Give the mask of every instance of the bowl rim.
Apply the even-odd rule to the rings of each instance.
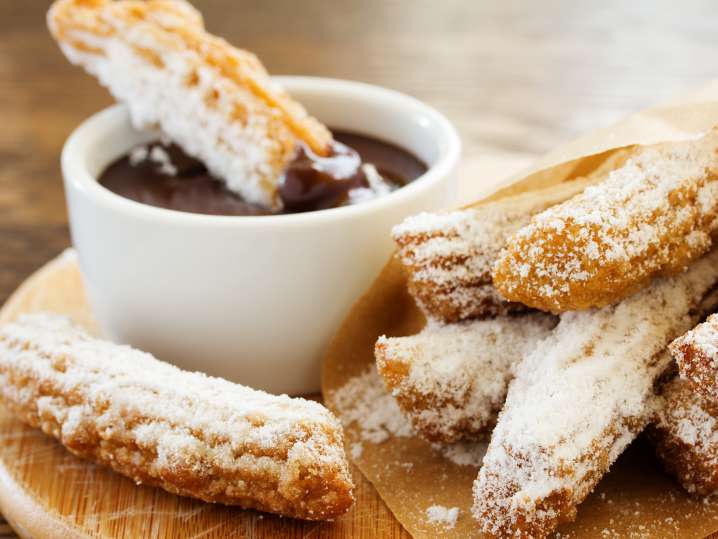
[[[436,127],[432,133],[440,149],[440,154],[426,172],[407,185],[389,194],[364,203],[308,212],[256,216],[206,215],[152,206],[123,197],[102,186],[87,168],[86,152],[91,148],[96,129],[112,129],[112,125],[127,121],[128,110],[124,104],[116,104],[94,114],[85,120],[73,131],[64,144],[61,156],[61,167],[65,183],[93,198],[97,203],[112,211],[130,213],[136,217],[158,220],[173,224],[199,226],[273,226],[289,224],[320,224],[324,222],[356,218],[402,204],[445,180],[455,169],[461,156],[461,141],[455,127],[444,115],[432,107],[413,97],[393,90],[360,82],[330,78],[302,76],[272,76],[273,80],[293,91],[326,93],[337,92],[367,100],[394,103],[408,110],[419,111],[422,116]],[[396,142],[387,137],[387,142]]]

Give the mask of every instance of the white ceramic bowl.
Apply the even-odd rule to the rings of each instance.
[[[447,206],[453,199],[456,184],[455,171],[460,153],[460,142],[454,127],[437,111],[406,95],[362,83],[307,77],[279,77],[275,79],[326,125],[391,141],[414,153],[430,166],[428,172],[407,186],[380,199],[363,204],[308,213],[261,217],[211,216],[179,212],[140,204],[112,193],[95,180],[105,167],[132,147],[155,137],[132,129],[126,109],[117,105],[90,117],[71,136],[63,149],[62,164],[73,240],[93,310],[105,335],[117,342],[128,343],[186,369],[202,371],[275,393],[303,394],[318,391],[321,359],[325,346],[359,295],[368,287],[392,251],[390,228],[409,214]]]

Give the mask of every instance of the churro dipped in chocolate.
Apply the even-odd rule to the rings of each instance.
[[[578,506],[593,489],[619,455],[652,419],[657,401],[653,385],[672,363],[667,345],[718,304],[718,251],[712,251],[680,275],[658,279],[649,287],[618,304],[600,309],[565,313],[551,336],[540,343],[518,367],[474,487],[474,513],[483,532],[504,537],[546,537],[558,524],[575,519]]]
[[[538,214],[509,240],[496,265],[493,275],[495,285],[504,297],[539,309],[558,313],[571,310],[599,307],[615,303],[646,286],[654,276],[683,272],[689,264],[710,249],[718,226],[718,130],[713,130],[699,140],[664,143],[642,148],[622,166],[609,174],[608,179],[561,204]]]
[[[507,389],[516,367],[528,351],[549,334],[556,321],[554,317],[537,313],[523,316],[503,317],[445,325],[431,322],[418,334],[405,337],[379,338],[375,350],[378,370],[388,388],[418,433],[429,441],[450,443],[465,439],[483,438],[490,434],[505,398]]]
[[[306,113],[304,108],[273,82],[260,62],[252,53],[232,47],[229,43],[205,31],[201,15],[188,2],[169,0],[57,0],[49,11],[48,24],[53,35],[70,61],[81,66],[99,79],[117,99],[127,105],[134,126],[139,129],[156,130],[181,146],[188,154],[201,160],[216,177],[224,180],[229,188],[249,202],[277,209],[282,204],[277,189],[283,172],[298,153],[327,156],[332,150],[332,136],[326,127]]]
[[[104,464],[139,483],[157,486],[175,494],[311,520],[329,519],[344,513],[353,502],[353,485],[344,451],[342,428],[334,416],[319,403],[282,396],[274,396],[217,378],[183,371],[140,351],[93,338],[62,316],[39,314],[22,316],[18,321],[0,327],[0,394],[4,403],[24,421],[54,437],[74,454]]]
[[[712,494],[718,490],[718,403],[713,399],[707,399],[700,393],[695,391],[691,383],[676,377],[663,388],[662,401],[655,423],[648,430],[649,436],[655,447],[656,453],[668,472],[676,478],[687,492],[704,496]]]
[[[718,314],[710,315],[707,320],[674,341],[670,346],[671,352],[678,365],[681,377],[686,380],[693,390],[707,400],[718,404]]]

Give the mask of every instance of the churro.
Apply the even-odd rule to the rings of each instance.
[[[492,275],[493,266],[510,236],[529,222],[532,216],[581,192],[588,186],[604,179],[609,172],[626,161],[633,151],[630,147],[611,152],[581,176],[559,184],[477,205],[458,211],[439,213],[423,213],[408,218],[393,229],[393,237],[398,247],[397,255],[408,274],[408,289],[427,316],[449,323],[467,319],[497,316],[526,311],[526,306],[516,302],[506,301],[493,286]]]
[[[70,452],[106,465],[139,483],[157,486],[175,494],[313,520],[332,518],[345,512],[353,502],[353,487],[344,450],[342,428],[334,416],[319,403],[269,394],[202,374],[183,371],[137,350],[93,338],[63,317],[36,313],[0,327],[0,392],[3,402],[23,421],[58,439]]]
[[[410,420],[416,431],[429,441],[450,443],[463,439],[474,439],[487,437],[494,425],[516,366],[527,352],[549,334],[556,321],[554,317],[536,313],[523,316],[503,317],[445,325],[430,323],[418,334],[405,337],[382,337],[377,341],[375,352],[378,370],[403,412]]]
[[[540,190],[501,199],[473,208],[444,213],[423,213],[408,218],[392,230],[393,237],[398,247],[397,256],[408,273],[408,289],[419,305],[429,316],[445,322],[454,322],[466,319],[504,315],[525,310],[525,305],[503,299],[492,284],[491,272],[501,250],[510,236],[530,221],[531,216],[571,197],[585,189],[591,180],[579,179]]]
[[[534,216],[530,223],[512,236],[498,260],[493,276],[495,285],[501,294],[509,300],[556,313],[571,310],[605,306],[617,302],[647,285],[653,277],[683,271],[692,262],[710,249],[718,224],[718,131],[712,131],[698,140],[664,143],[642,148],[622,166],[609,174],[608,179],[565,202]]]
[[[695,263],[684,274],[658,279],[649,287],[618,304],[600,309],[565,313],[550,337],[539,343],[518,367],[492,437],[482,468],[474,485],[474,514],[484,532],[501,536],[546,537],[558,524],[575,519],[577,507],[592,490],[614,461],[652,418],[657,400],[653,385],[672,363],[667,345],[718,304],[715,286],[718,281],[718,253],[717,249]]]
[[[663,463],[667,471],[676,477],[688,493],[700,495],[710,495],[718,490],[718,403],[713,399],[709,400],[694,390],[691,384],[676,377],[665,386],[662,393],[663,399],[655,423],[648,429],[649,436],[656,449],[656,454]]]
[[[710,401],[718,403],[718,315],[713,314],[706,321],[677,339],[670,346],[671,352],[678,365],[680,374],[691,386],[694,390]]]
[[[283,171],[296,154],[300,143],[320,155],[329,154],[332,138],[330,132],[272,80],[258,59],[250,52],[238,49],[205,31],[201,15],[187,2],[170,0],[57,0],[48,13],[48,26],[67,58],[98,78],[118,100],[127,105],[134,126],[139,129],[156,129],[182,147],[188,154],[201,160],[216,177],[224,179],[228,187],[249,202],[273,208],[281,206],[278,184]]]

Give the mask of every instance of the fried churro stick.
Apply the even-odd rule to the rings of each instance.
[[[375,353],[379,373],[404,413],[418,432],[429,441],[450,443],[463,439],[483,438],[489,434],[494,425],[516,366],[527,352],[549,334],[556,321],[554,317],[536,313],[524,316],[504,317],[445,325],[430,323],[418,334],[406,337],[380,338],[376,344]]]
[[[525,310],[525,305],[506,301],[498,294],[492,283],[491,274],[492,268],[508,237],[530,221],[531,216],[580,192],[589,184],[586,180],[576,180],[541,190],[502,199],[474,208],[446,213],[423,213],[408,218],[393,229],[392,235],[399,249],[397,254],[408,274],[408,287],[411,294],[429,316],[448,323],[473,318],[502,315]]]
[[[577,508],[620,454],[647,424],[655,411],[654,383],[672,363],[666,348],[670,341],[690,327],[718,303],[715,287],[718,282],[718,251],[714,251],[692,265],[687,272],[674,277],[658,279],[648,288],[616,305],[594,310],[565,313],[550,337],[539,344],[518,367],[474,488],[474,514],[484,532],[501,536],[546,537],[558,524],[575,519]]]
[[[137,129],[157,129],[179,145],[189,154],[202,160],[214,175],[225,180],[228,187],[250,202],[276,208],[280,203],[277,188],[281,174],[296,154],[298,144],[303,143],[316,153],[327,155],[333,138],[327,128],[307,114],[304,108],[273,82],[260,62],[252,53],[232,47],[225,41],[206,32],[200,14],[186,2],[170,0],[57,0],[48,13],[48,26],[67,58],[98,78],[117,99],[128,106],[133,124]]]
[[[695,391],[691,384],[682,379],[676,378],[667,384],[662,392],[663,400],[655,422],[648,430],[649,436],[656,449],[656,454],[670,473],[675,476],[688,493],[702,495],[710,495],[718,490],[718,402],[704,398],[701,394]]]
[[[529,222],[532,216],[581,192],[589,185],[605,178],[609,171],[626,161],[632,150],[626,149],[614,152],[589,174],[584,177],[542,189],[508,197],[467,209],[445,213],[424,213],[408,218],[393,229],[393,237],[398,246],[397,256],[407,270],[409,291],[423,310],[431,317],[446,322],[508,314],[525,310],[524,304],[506,301],[493,287],[491,273],[495,262],[510,236]]]
[[[718,314],[713,314],[706,321],[677,339],[670,346],[671,352],[678,365],[680,374],[691,386],[694,390],[710,401],[718,403]]]
[[[588,188],[581,194],[536,216],[510,239],[498,260],[493,276],[496,287],[507,299],[556,313],[612,304],[646,286],[655,275],[677,273],[710,249],[718,222],[718,131],[712,131],[699,140],[665,143],[643,148],[623,166],[611,173],[605,182]]]
[[[137,350],[92,338],[65,318],[44,314],[22,316],[18,321],[0,327],[0,392],[3,402],[25,422],[58,439],[70,452],[110,467],[140,483],[157,486],[175,494],[313,520],[332,518],[346,511],[353,501],[353,487],[343,447],[343,431],[335,417],[319,403],[282,396],[274,396],[217,378],[183,371]]]

